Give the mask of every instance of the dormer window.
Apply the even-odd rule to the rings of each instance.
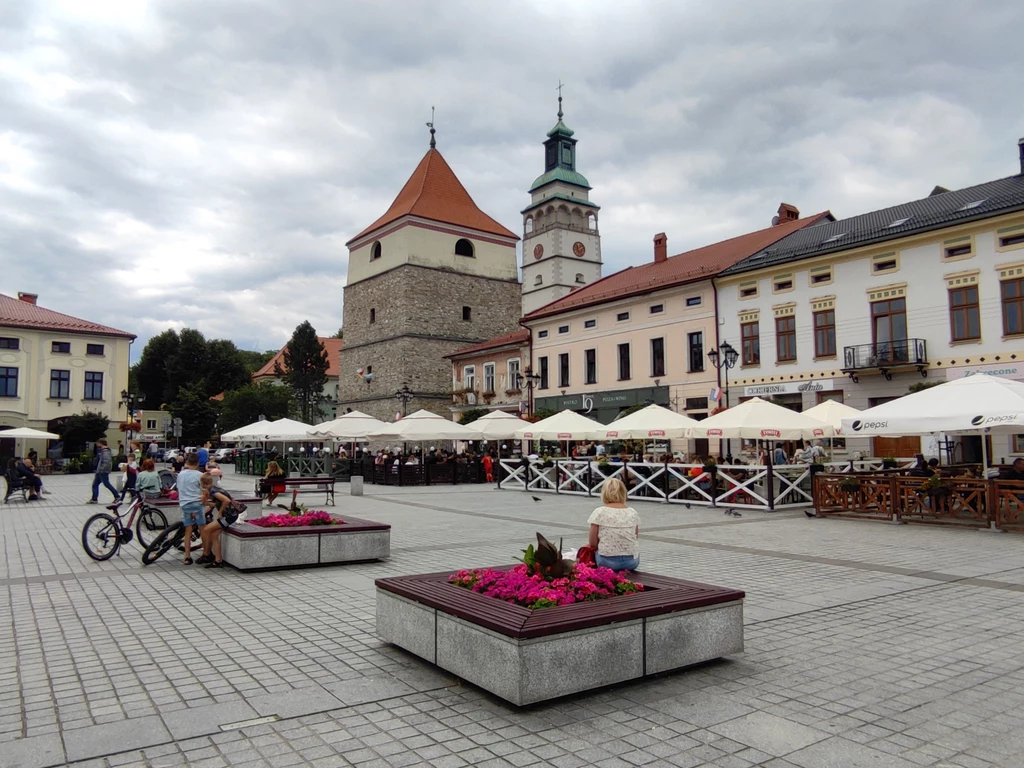
[[[470,258],[474,257],[474,247],[470,240],[462,238],[455,243],[455,255],[459,256],[470,257]]]
[[[373,244],[371,251],[371,261],[376,260],[381,258],[382,254],[382,248],[381,243],[378,241]]]

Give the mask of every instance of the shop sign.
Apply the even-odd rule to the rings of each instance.
[[[743,397],[767,397],[785,394],[797,394],[807,392],[813,392],[830,391],[834,389],[834,382],[830,379],[819,379],[807,381],[793,381],[743,387]]]
[[[949,368],[945,370],[947,380],[954,380],[979,375],[995,376],[1024,382],[1024,363],[1011,362]]]

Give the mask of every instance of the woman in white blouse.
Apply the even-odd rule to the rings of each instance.
[[[595,509],[588,520],[590,526],[589,545],[595,552],[596,564],[616,571],[635,570],[639,567],[639,515],[634,509],[626,505],[627,493],[626,486],[619,480],[614,478],[605,481],[602,490],[602,506]]]

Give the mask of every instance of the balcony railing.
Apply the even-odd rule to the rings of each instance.
[[[857,378],[856,373],[861,371],[878,370],[887,380],[891,380],[890,370],[899,367],[916,367],[922,376],[926,375],[928,363],[925,339],[902,339],[890,341],[844,347],[844,365],[842,370],[856,382]]]

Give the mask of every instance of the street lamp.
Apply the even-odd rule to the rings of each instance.
[[[402,407],[402,416],[405,417],[407,409],[408,402],[412,400],[415,396],[413,392],[409,390],[407,383],[403,384],[402,388],[395,393],[395,397],[401,401]]]
[[[728,371],[736,365],[739,355],[737,350],[730,345],[727,341],[723,341],[720,345],[718,349],[712,349],[707,353],[712,365],[721,373],[724,368],[724,385],[725,407],[729,408],[729,394]],[[726,455],[731,455],[730,444],[729,438],[726,441]]]
[[[528,365],[524,372],[516,374],[516,379],[515,383],[517,388],[521,389],[525,386],[528,392],[528,415],[532,417],[533,413],[533,390],[536,385],[541,379],[541,375],[533,373],[531,367]]]
[[[132,437],[132,431],[130,426],[134,417],[134,404],[144,402],[144,396],[131,393],[125,389],[120,392],[121,398],[119,405],[125,405],[127,410],[127,416],[126,421],[129,426],[126,430],[126,441],[130,444]]]

